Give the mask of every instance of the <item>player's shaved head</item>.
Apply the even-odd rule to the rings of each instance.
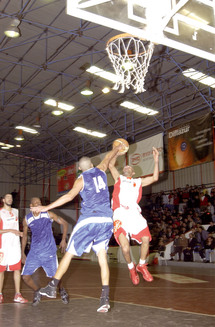
[[[93,165],[90,158],[88,157],[82,157],[79,161],[79,166],[80,170],[85,171],[93,167]]]

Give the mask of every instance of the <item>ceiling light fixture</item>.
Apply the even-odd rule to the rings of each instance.
[[[93,94],[93,91],[89,88],[85,87],[80,93],[83,95],[88,96]]]
[[[139,112],[143,114],[150,115],[154,115],[158,113],[158,111],[142,106],[139,105],[135,103],[129,101],[125,101],[121,103],[120,106],[125,107],[125,108]]]
[[[215,78],[214,78],[196,70],[192,68],[185,70],[182,74],[186,77],[190,78],[199,82],[210,87],[215,88]]]
[[[0,145],[2,149],[10,149],[14,147],[15,146],[8,143],[6,143],[0,142]]]
[[[68,111],[70,111],[75,108],[74,106],[63,102],[59,102],[53,99],[48,99],[44,101],[44,103],[51,106],[56,107],[63,110]]]
[[[93,91],[91,89],[91,82],[92,81],[88,80],[86,82],[86,87],[83,89],[82,89],[80,93],[85,96],[88,96],[93,94]]]
[[[23,131],[26,132],[33,134],[37,134],[40,133],[36,130],[32,128],[30,128],[26,126],[23,126],[19,125],[21,126],[16,126],[15,129],[18,129]]]
[[[36,117],[36,121],[33,125],[33,127],[38,128],[42,127],[41,126],[40,121],[41,116],[40,118],[40,114]]]
[[[106,135],[106,134],[95,131],[90,130],[82,127],[75,127],[73,130],[86,134],[97,137],[102,138],[108,135]]]
[[[13,138],[18,141],[23,141],[24,140],[23,131],[21,129],[18,131],[18,135],[15,137]]]
[[[106,94],[110,92],[110,88],[108,87],[104,87],[102,90],[103,93]]]
[[[58,116],[62,115],[63,113],[63,111],[61,110],[56,110],[58,109],[52,111],[52,113],[53,115]]]
[[[8,28],[4,31],[4,33],[7,37],[12,38],[20,37],[21,35],[20,29],[18,27],[20,24],[20,20],[16,18],[15,19],[14,18]]]
[[[110,72],[104,70],[96,66],[92,66],[90,67],[86,70],[86,71],[92,74],[105,79],[110,81],[114,83],[118,82],[119,78],[118,76]]]

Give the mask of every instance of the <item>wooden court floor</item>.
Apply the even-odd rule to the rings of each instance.
[[[61,327],[74,326],[82,327],[89,326],[99,327],[114,326],[160,327],[167,326],[203,327],[215,326],[215,264],[199,267],[184,266],[179,263],[173,266],[150,266],[149,269],[154,277],[154,281],[150,284],[141,279],[139,286],[133,286],[128,276],[127,266],[123,264],[110,264],[110,289],[111,311],[105,314],[95,312],[98,306],[101,289],[98,263],[86,261],[73,260],[63,280],[70,297],[70,302],[67,306],[61,302],[60,297],[56,299],[48,299],[43,297],[41,303],[36,307],[31,306],[33,293],[22,281],[22,294],[29,300],[29,304],[21,304],[13,303],[14,289],[12,273],[6,273],[3,292],[5,301],[0,306],[0,327],[9,326],[13,327],[32,326]],[[34,278],[42,286],[46,285],[48,280],[41,268],[35,274]]]

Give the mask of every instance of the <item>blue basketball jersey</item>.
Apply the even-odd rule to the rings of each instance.
[[[56,253],[56,249],[57,250],[55,241],[52,230],[52,220],[49,216],[48,212],[41,212],[39,216],[38,217],[34,217],[32,212],[26,216],[26,218],[27,224],[30,229],[32,233],[31,246],[30,250],[34,252],[35,253],[41,254],[45,254],[49,253],[52,254]]]
[[[83,177],[84,184],[83,188],[80,193],[82,199],[81,208],[81,213],[80,220],[90,217],[112,217],[112,210],[110,207],[110,200],[107,182],[107,177],[105,172],[96,167],[88,170],[79,175]]]

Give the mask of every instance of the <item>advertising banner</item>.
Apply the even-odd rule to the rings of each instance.
[[[168,131],[168,156],[169,170],[176,170],[194,165],[211,161],[213,161],[213,139],[212,118],[210,112],[209,114],[189,122],[180,125],[169,130]]]
[[[68,192],[72,187],[75,181],[76,177],[76,164],[74,164],[72,165],[62,169],[58,170],[57,175],[58,194],[62,194]]]
[[[133,177],[147,176],[153,174],[154,166],[154,162],[152,148],[153,147],[157,148],[159,152],[159,170],[160,172],[164,171],[164,163],[163,140],[163,135],[164,134],[160,133],[156,135],[139,142],[130,145],[128,155],[128,164],[132,166],[133,167],[135,172],[135,176]]]

